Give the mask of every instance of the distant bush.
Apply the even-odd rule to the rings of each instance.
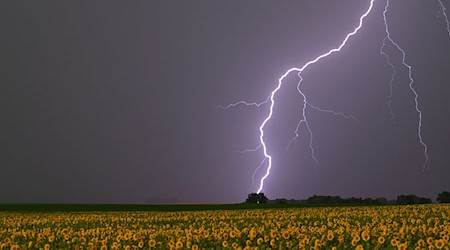
[[[450,192],[448,192],[444,191],[444,192],[438,194],[437,201],[440,203],[450,203]]]
[[[422,204],[427,204],[432,203],[431,199],[422,197],[419,197],[415,195],[401,195],[397,197],[396,205],[403,205]]]
[[[306,203],[321,204],[335,204],[344,203],[344,201],[341,197],[337,196],[321,196],[316,195],[309,197],[306,201]]]
[[[362,199],[364,198],[357,198],[353,197],[344,199],[339,196],[319,196],[315,195],[310,197],[306,200],[302,201],[303,203],[316,204],[356,204],[375,205],[379,205],[383,204],[379,201],[374,199],[368,198]]]

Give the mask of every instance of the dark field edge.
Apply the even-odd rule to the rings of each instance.
[[[179,204],[159,205],[137,204],[0,204],[0,211],[3,212],[113,212],[126,211],[130,212],[145,211],[171,212],[176,211],[195,211],[218,210],[230,210],[253,209],[272,209],[295,208],[322,207],[338,207],[361,206],[381,206],[379,205],[345,204]]]

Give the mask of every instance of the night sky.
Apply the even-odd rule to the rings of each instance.
[[[240,106],[226,111],[217,107],[241,100],[262,102],[276,86],[278,78],[289,68],[302,65],[336,46],[357,26],[360,17],[368,8],[369,0],[225,1],[138,1],[1,1],[0,6],[0,112],[1,116],[0,131],[0,202],[152,203],[167,202],[242,202],[256,186],[251,187],[252,173],[264,156],[261,151],[243,154],[239,151],[256,147],[259,142],[259,127],[268,112],[267,106],[259,108]],[[394,198],[400,194],[414,194],[435,199],[439,192],[450,189],[450,39],[438,0],[392,0],[388,16],[392,36],[406,51],[423,115],[422,135],[429,148],[431,165],[423,171],[424,155],[417,136],[418,115],[414,107],[414,96],[409,87],[408,72],[401,64],[401,54],[391,45],[385,47],[398,71],[393,86],[392,108],[396,116],[392,120],[388,108],[389,84],[391,69],[379,50],[385,36],[383,15],[385,0],[376,0],[373,10],[365,20],[362,28],[341,51],[308,68],[303,74],[302,89],[314,105],[355,116],[359,121],[345,119],[312,110],[308,111],[309,123],[314,134],[313,145],[320,165],[316,166],[308,149],[309,135],[303,127],[297,142],[285,149],[301,116],[303,101],[296,91],[297,75],[290,75],[277,95],[273,119],[266,125],[266,138],[273,161],[272,175],[266,180],[264,191],[269,198],[306,198],[314,194],[329,195]],[[444,0],[446,7],[450,10],[450,1]],[[262,171],[255,176],[259,182]]]

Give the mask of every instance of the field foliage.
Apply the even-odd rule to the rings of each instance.
[[[413,206],[331,207],[264,209],[161,212],[154,211],[90,212],[0,212],[0,249],[183,249],[361,249],[448,249],[450,233],[450,205],[417,205]]]

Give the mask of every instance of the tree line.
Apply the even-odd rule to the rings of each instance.
[[[273,200],[269,200],[264,193],[252,193],[248,195],[245,203],[261,204],[265,203],[278,204],[350,204],[373,205],[401,205],[424,204],[429,204],[433,201],[429,198],[423,197],[419,197],[415,195],[401,195],[397,196],[397,199],[389,200],[383,197],[374,199],[370,198],[357,198],[353,197],[349,198],[342,198],[339,196],[329,196],[315,195],[308,198],[304,200],[300,200],[280,198]],[[445,191],[438,194],[437,199],[436,199],[438,203],[450,203],[450,192]]]

